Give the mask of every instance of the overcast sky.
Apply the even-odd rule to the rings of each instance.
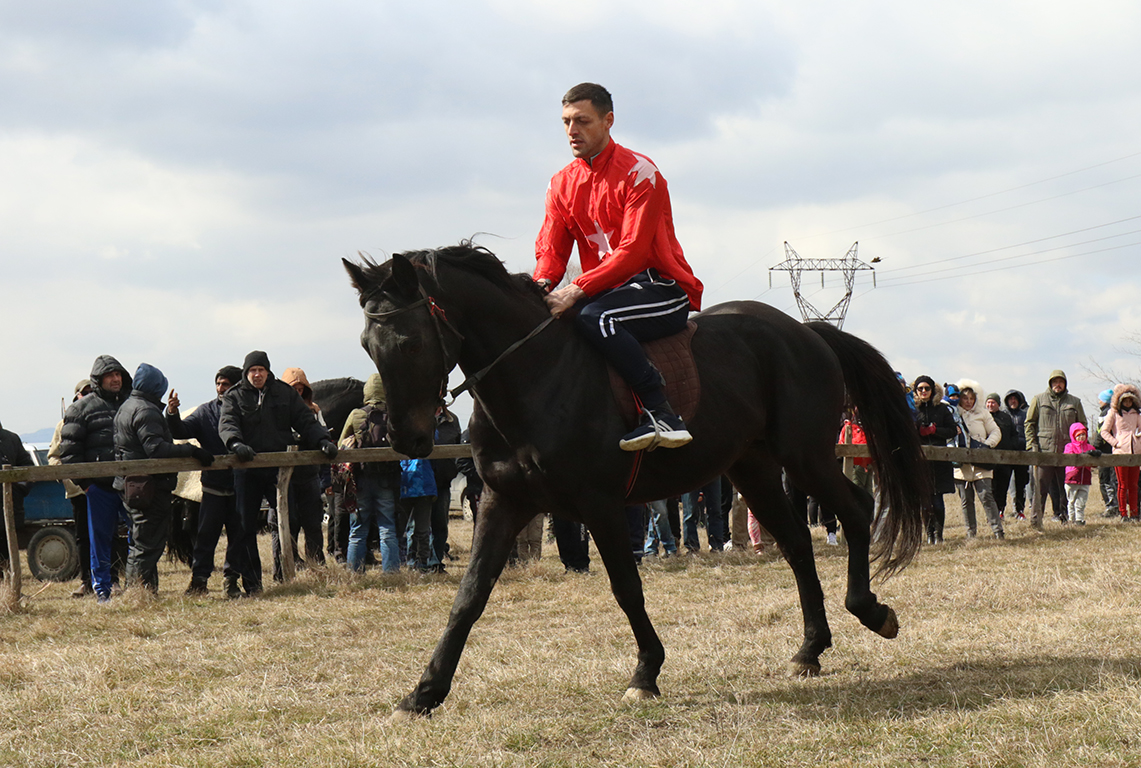
[[[705,305],[753,297],[796,315],[787,274],[767,270],[784,259],[783,240],[805,258],[841,258],[855,240],[865,263],[877,257],[877,287],[861,272],[844,328],[876,344],[909,379],[926,372],[942,382],[974,377],[988,390],[1041,392],[1052,369],[1065,368],[1073,391],[1089,401],[1106,383],[1086,373],[1092,362],[1133,375],[1141,293],[1141,7],[1136,3],[867,3],[675,2],[472,0],[461,2],[171,0],[24,2],[0,0],[0,257],[2,271],[0,423],[22,434],[55,425],[61,404],[100,353],[114,354],[131,372],[143,361],[163,369],[187,406],[211,398],[213,373],[255,349],[267,350],[275,371],[302,366],[312,380],[371,372],[358,338],[364,321],[339,259],[451,244],[475,233],[515,271],[530,271],[548,178],[571,159],[560,121],[560,95],[577,81],[600,81],[615,94],[615,140],[651,157],[670,183],[678,236],[705,289]],[[804,277],[804,294],[823,311],[841,298],[837,275]]]

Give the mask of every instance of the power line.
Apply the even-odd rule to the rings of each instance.
[[[1141,156],[1141,151],[1129,155],[1024,184],[964,200],[881,220],[830,231],[793,239],[807,239],[841,233],[898,221],[959,206],[1046,183],[1101,167]],[[862,238],[866,240],[872,238]]]
[[[915,269],[936,264],[949,262],[989,254],[1059,238],[1094,230],[1134,220],[1141,219],[1141,214],[1106,223],[1083,228],[1020,243],[977,252],[969,254],[930,261],[902,267],[880,270],[881,275],[901,271]]]
[[[992,260],[990,264],[1033,256],[1053,252],[1058,250],[1101,242],[1119,237],[1141,233],[1140,229],[1099,238],[1095,238],[1090,240],[1067,244],[1028,253],[1003,257]],[[964,267],[944,267],[944,268],[932,270],[912,275],[885,278],[883,282],[890,284],[912,284],[900,281],[909,281],[914,278],[956,270]],[[979,264],[967,265],[967,268],[983,266]],[[949,261],[968,257],[963,256],[945,260]]]

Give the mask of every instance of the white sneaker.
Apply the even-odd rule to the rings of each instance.
[[[833,532],[829,532],[827,535],[827,543],[830,545],[838,545],[837,533]]]
[[[681,418],[671,413],[656,413],[646,410],[643,421],[637,428],[629,433],[620,440],[620,448],[625,451],[651,450],[657,447],[673,448],[683,446],[691,441],[692,437]]]

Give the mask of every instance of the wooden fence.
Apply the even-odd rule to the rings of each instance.
[[[144,475],[203,470],[196,460],[187,458],[85,463],[36,467],[13,467],[5,464],[0,471],[0,483],[3,487],[4,522],[8,541],[10,572],[8,598],[9,608],[16,608],[21,598],[21,576],[12,483],[132,475]],[[923,446],[923,452],[928,460],[974,463],[1043,466],[1141,466],[1141,454],[1105,455],[1096,458],[1086,455]],[[293,467],[326,464],[330,461],[319,451],[294,451],[260,454],[249,462],[241,462],[234,456],[216,457],[211,469],[276,467],[285,468],[278,478],[278,517],[284,578],[290,581],[294,575],[294,558],[289,527],[288,485]],[[390,448],[369,448],[339,451],[337,462],[365,463],[400,460],[407,457]],[[471,456],[471,445],[438,445],[428,458],[439,459],[467,457]],[[870,456],[866,445],[838,444],[835,454],[843,460],[848,470],[853,458]]]

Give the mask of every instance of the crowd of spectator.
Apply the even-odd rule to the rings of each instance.
[[[304,563],[325,563],[323,519],[328,518],[328,553],[355,573],[376,562],[385,572],[409,567],[425,572],[443,572],[449,553],[447,531],[452,481],[462,472],[472,514],[477,516],[483,486],[471,459],[337,464],[337,450],[387,446],[387,410],[383,382],[375,373],[364,384],[362,405],[350,413],[335,443],[303,369],[292,368],[275,378],[266,352],[253,351],[240,366],[223,366],[214,377],[216,396],[183,417],[180,399],[160,370],[144,362],[132,376],[113,356],[99,355],[88,378],[78,383],[48,453],[53,464],[191,456],[204,467],[187,596],[206,595],[222,530],[228,540],[222,570],[226,598],[256,595],[263,589],[258,537],[268,507],[275,581],[283,578],[275,513],[278,469],[271,467],[210,468],[216,455],[235,454],[242,462],[295,445],[324,452],[331,465],[296,467],[289,485],[292,552],[305,534]],[[985,393],[979,382],[966,378],[941,385],[926,374],[903,386],[921,445],[1092,455],[1141,452],[1141,391],[1129,383],[1099,393],[1100,414],[1088,425],[1081,400],[1068,391],[1066,373],[1056,369],[1043,392],[1027,400],[1019,390]],[[73,595],[108,602],[119,590],[120,577],[151,592],[158,590],[158,562],[170,535],[174,474],[87,478],[64,483],[81,549],[80,585]],[[992,536],[1002,540],[1008,522],[1025,520],[1041,531],[1047,499],[1057,522],[1082,526],[1093,475],[1090,467],[932,461],[933,494],[925,529],[929,545],[943,542],[946,494],[957,492],[968,539],[978,535],[975,499],[981,504]],[[636,558],[700,551],[699,526],[706,528],[707,547],[714,552],[733,547],[763,551],[769,538],[724,476],[683,496],[626,508]],[[1138,521],[1138,467],[1099,468],[1098,483],[1108,517]],[[582,525],[554,517],[548,531],[568,572],[589,570],[589,535]],[[838,544],[836,516],[785,481],[790,504],[807,523],[824,527],[828,544]],[[546,517],[538,515],[519,533],[513,564],[540,558]],[[0,455],[13,466],[32,464],[17,436],[0,428]],[[438,418],[437,444],[467,441],[455,416],[444,408]],[[857,457],[850,479],[876,497],[875,465]],[[866,443],[856,411],[842,422],[838,442]],[[116,550],[120,526],[129,530],[127,551]]]

